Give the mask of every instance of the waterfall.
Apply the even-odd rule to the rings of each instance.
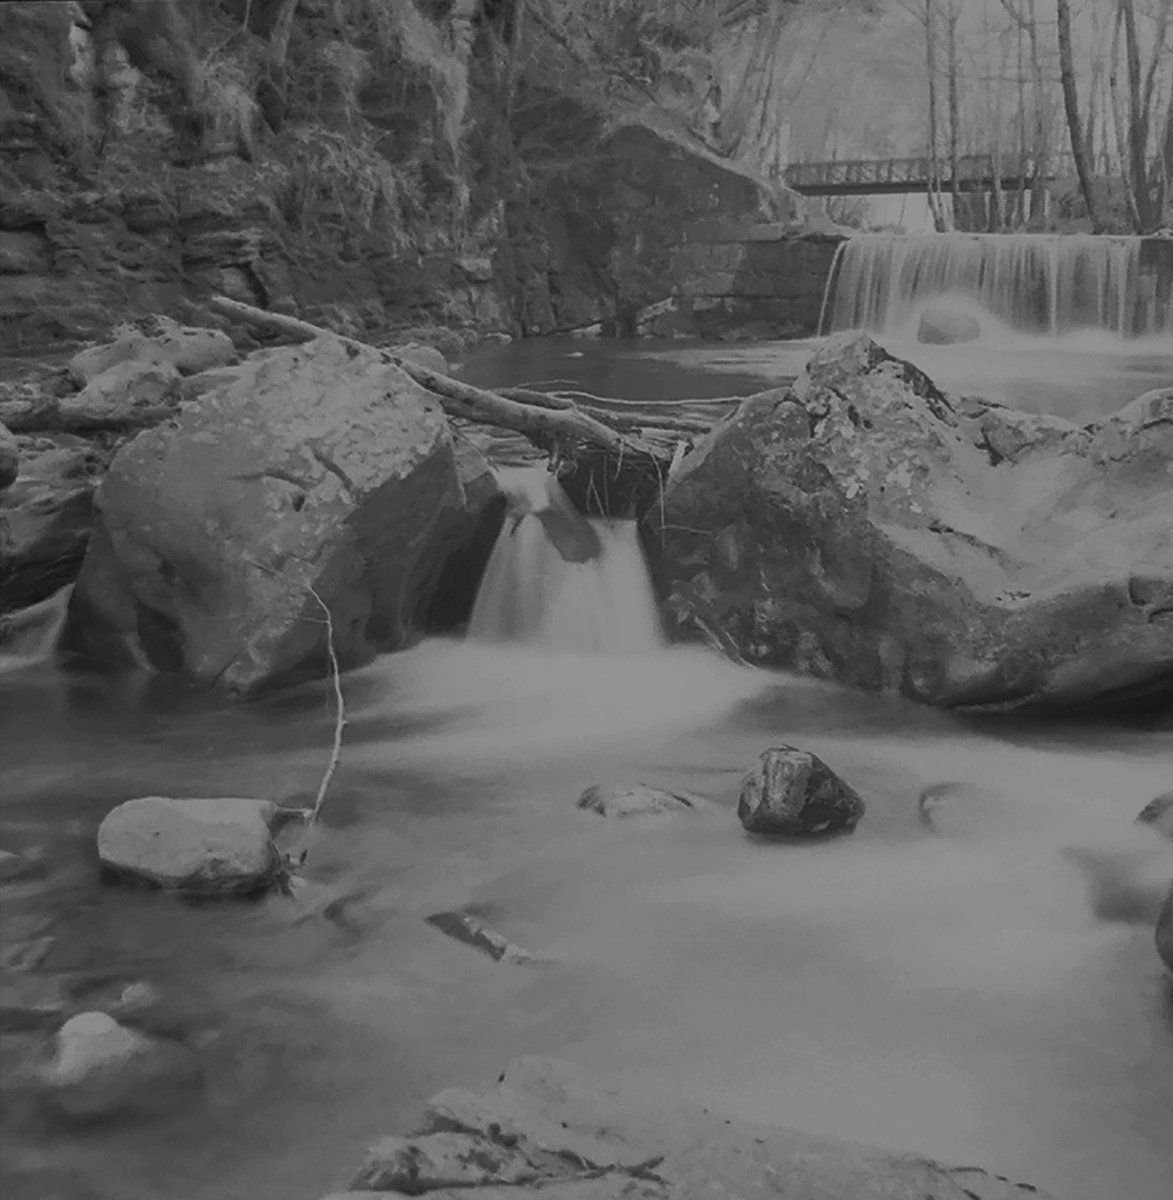
[[[576,513],[562,490],[541,468],[502,472],[502,482],[512,505],[486,568],[469,623],[468,639],[485,642],[516,642],[558,650],[614,654],[655,652],[664,645],[649,575],[634,520],[588,519]],[[564,523],[568,518],[593,531],[596,553],[578,562],[566,557],[567,538],[551,525],[552,512]]]
[[[56,651],[66,620],[73,584],[59,590],[48,598],[26,608],[0,617],[0,674],[34,665],[51,659]]]
[[[863,235],[853,237],[839,247],[824,301],[823,332],[862,328],[875,333],[902,335],[912,331],[920,309],[932,298],[947,295],[974,303],[999,322],[1018,332],[1055,336],[1087,328],[1107,330],[1121,337],[1173,332],[1173,302],[1143,295],[1140,238],[1083,235],[971,234],[952,233],[917,236]]]

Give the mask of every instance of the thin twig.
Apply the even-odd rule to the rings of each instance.
[[[327,649],[336,704],[334,736],[331,756],[321,781],[307,823],[307,829],[315,823],[341,758],[342,737],[346,722],[344,697],[341,685],[341,675],[335,644],[333,620],[328,606],[313,586],[307,583],[302,585],[314,599],[323,612],[327,631]]]

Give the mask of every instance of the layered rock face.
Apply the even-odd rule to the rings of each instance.
[[[463,480],[483,482],[484,463],[458,465],[448,424],[438,404],[396,367],[332,338],[256,356],[237,368],[216,372],[210,385],[170,423],[143,433],[119,451],[95,498],[100,518],[74,595],[75,625],[83,634],[97,627],[116,633],[157,668],[182,672],[195,682],[244,693],[326,671],[327,609],[341,665],[361,663],[377,649],[401,645],[418,601],[422,575],[432,572],[433,533],[453,538],[470,502]],[[476,488],[475,501],[484,504],[489,488]]]
[[[796,386],[751,397],[689,456],[646,521],[670,624],[680,636],[721,633],[730,649],[753,662],[794,669],[870,690],[892,690],[939,706],[1065,706],[1173,696],[1173,389],[1149,393],[1097,426],[1085,428],[982,404],[957,407],[915,366],[895,359],[862,333],[835,337],[813,358]]]

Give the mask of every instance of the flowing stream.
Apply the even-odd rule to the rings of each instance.
[[[1068,846],[1098,847],[1125,877],[1141,865],[1128,835],[1138,809],[1173,783],[1173,734],[1167,729],[970,720],[787,676],[735,667],[700,649],[662,646],[632,528],[597,525],[603,554],[586,564],[558,561],[532,515],[506,527],[486,576],[470,640],[433,640],[348,675],[345,753],[309,852],[308,873],[325,897],[204,905],[98,884],[92,835],[108,808],[133,795],[263,795],[302,805],[315,794],[334,727],[321,684],[237,706],[147,677],[101,678],[28,663],[2,677],[0,845],[42,852],[46,878],[5,886],[0,948],[6,962],[43,948],[36,975],[97,992],[140,978],[160,988],[178,1031],[200,1044],[208,1075],[207,1104],[178,1116],[85,1134],[50,1127],[5,1070],[0,1190],[8,1200],[45,1200],[20,1173],[36,1163],[82,1171],[98,1196],[132,1200],[311,1200],[343,1185],[370,1140],[411,1127],[425,1098],[443,1086],[489,1084],[512,1055],[545,1052],[583,1063],[655,1101],[689,1099],[720,1112],[981,1164],[1050,1189],[1062,1200],[1167,1200],[1173,1180],[1173,1008],[1149,927],[1097,919]],[[790,742],[815,750],[867,798],[868,813],[854,836],[824,845],[782,846],[747,839],[734,816],[740,777],[765,746]],[[574,807],[587,785],[638,782],[706,795],[714,807],[654,824],[603,821]],[[648,380],[664,354],[692,394],[758,386],[767,349],[707,351],[716,364],[699,371],[692,349],[642,348],[632,377]],[[545,362],[514,363],[513,380],[569,376],[593,387],[604,365],[621,393],[625,350],[550,343]],[[439,933],[424,917],[466,907],[543,961],[500,965]],[[976,787],[933,835],[917,819],[920,791],[949,780]],[[479,383],[508,368],[503,350],[468,368]],[[5,1032],[5,1057],[27,1054],[39,1034]]]

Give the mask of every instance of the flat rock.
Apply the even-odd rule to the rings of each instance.
[[[179,374],[176,368],[166,361],[153,362],[128,359],[116,363],[92,378],[80,392],[58,399],[59,412],[74,426],[86,426],[151,424],[164,419],[177,404],[180,397]]]
[[[268,800],[232,798],[175,799],[153,795],[123,802],[106,816],[98,830],[98,854],[104,866],[118,875],[134,878],[164,888],[207,894],[253,892],[270,884],[277,873],[279,861],[269,828],[277,807]]]
[[[516,945],[503,935],[494,930],[474,914],[458,911],[448,911],[429,915],[426,922],[456,940],[468,945],[495,960],[510,963],[531,962],[535,957],[530,952]]]
[[[435,1097],[429,1111],[432,1123],[460,1123],[468,1132],[430,1132],[411,1138],[388,1138],[375,1147],[352,1187],[458,1199],[474,1186],[485,1200],[517,1200],[538,1195],[550,1200],[664,1200],[674,1197],[734,1196],[741,1200],[965,1200],[1048,1200],[1043,1191],[973,1166],[953,1167],[921,1156],[884,1151],[829,1138],[722,1118],[682,1106],[649,1107],[604,1087],[570,1064],[529,1056],[511,1063],[495,1087],[482,1094],[450,1090]]]
[[[852,832],[865,812],[864,801],[815,754],[789,745],[764,750],[742,784],[738,807],[738,817],[746,831],[770,836],[795,837],[824,836]]]
[[[633,787],[595,785],[585,790],[577,801],[577,808],[602,816],[623,819],[634,817],[665,816],[694,809],[694,801],[685,796],[640,784]]]
[[[228,365],[236,360],[237,354],[231,339],[223,331],[183,326],[165,317],[155,319],[155,331],[149,335],[135,328],[123,328],[113,342],[85,348],[72,357],[67,368],[69,376],[78,387],[84,387],[94,379],[120,364],[134,362],[143,365],[164,365],[186,375]]]

